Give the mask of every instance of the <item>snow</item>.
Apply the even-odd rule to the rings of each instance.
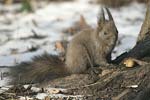
[[[1,94],[5,89],[6,91],[6,88],[2,86],[8,85],[8,83],[10,80],[10,78],[8,77],[4,77],[2,80],[1,78],[0,76],[0,86],[1,87],[3,88],[0,88],[0,92]],[[6,68],[2,68],[4,69],[0,69],[0,75],[4,72],[8,72],[9,70]]]
[[[12,7],[7,8],[8,12],[9,13],[1,14],[0,15],[0,66],[11,66],[21,62],[31,60],[32,56],[39,55],[45,52],[50,53],[57,53],[54,46],[54,42],[57,41],[64,39],[64,36],[67,36],[62,33],[62,30],[67,28],[71,26],[76,20],[78,20],[81,14],[84,16],[89,25],[93,27],[95,27],[96,26],[97,16],[100,6],[99,4],[91,4],[87,2],[90,0],[77,0],[77,1],[58,3],[51,3],[44,7],[45,8],[40,9],[33,13],[28,14],[26,13],[13,13],[13,12],[11,8],[15,9],[20,6]],[[119,39],[121,39],[121,45],[117,46],[115,49],[116,53],[114,55],[113,53],[113,58],[125,51],[129,50],[130,49],[135,45],[137,36],[140,30],[141,25],[144,18],[145,12],[145,5],[136,3],[133,3],[128,6],[123,7],[116,9],[110,9],[116,23],[116,25],[119,31]],[[38,40],[36,39],[22,39],[20,38],[25,38],[31,36],[33,36],[33,31],[34,31],[39,35],[46,36],[46,38]],[[32,47],[33,46],[39,46],[38,50],[34,52],[24,52],[28,50],[27,49]],[[6,84],[9,79],[6,78],[5,80],[0,80],[0,86],[2,86]],[[12,53],[13,50],[16,50],[16,53]],[[0,72],[4,71],[4,69],[0,69]],[[0,8],[3,8],[1,4]],[[67,37],[68,40],[71,37]]]
[[[72,98],[70,97],[74,98],[78,98],[76,97],[81,98],[83,97],[83,95],[77,95],[73,96],[75,95],[71,95],[57,94],[51,94],[49,95],[44,93],[40,93],[35,97],[37,98],[41,100],[42,100],[47,96],[51,98],[51,97],[54,98],[58,98],[56,99],[64,97],[63,98],[65,97],[68,98]],[[80,99],[79,98],[79,100],[80,100]],[[81,100],[82,100],[83,99],[81,99]]]

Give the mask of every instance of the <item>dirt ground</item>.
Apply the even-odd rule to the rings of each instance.
[[[84,95],[87,97],[86,100],[132,100],[143,91],[150,87],[150,82],[150,64],[145,64],[147,65],[140,66],[136,66],[132,68],[127,68],[123,65],[118,65],[117,68],[113,69],[104,69],[102,73],[104,74],[102,75],[98,75],[99,79],[95,82],[91,83],[93,82],[90,80],[88,75],[75,75],[69,76],[65,78],[58,79],[50,82],[49,85],[55,87],[68,88],[66,89],[70,90],[73,95]],[[150,60],[146,60],[149,62]]]
[[[150,63],[150,57],[145,57],[140,61],[145,62],[143,65],[135,65],[134,67],[130,68],[122,64],[118,65],[115,65],[115,67],[107,68],[100,67],[98,68],[102,69],[102,73],[98,75],[91,78],[91,75],[87,74],[83,74],[73,75],[61,78],[56,79],[49,82],[38,85],[41,89],[43,89],[47,87],[48,86],[54,88],[61,88],[66,90],[66,92],[58,92],[61,94],[67,95],[71,95],[76,96],[71,99],[68,100],[70,100],[74,99],[75,100],[148,100],[149,94],[147,94],[147,98],[146,99],[142,99],[138,97],[141,95],[150,88]],[[8,93],[9,94],[16,94],[14,95],[13,96],[13,98],[17,98],[19,96],[31,96],[33,97],[39,93],[40,92],[34,92],[30,91],[31,87],[30,87],[26,89],[23,88],[22,85],[11,87],[7,92],[0,94],[0,98],[5,98],[1,100],[9,100],[12,96],[9,97]],[[52,97],[44,100],[58,100],[58,99]],[[80,95],[84,96],[81,98],[75,97],[79,95]],[[66,100],[63,96],[60,100]],[[40,93],[45,93],[45,91],[41,90]],[[17,99],[12,99],[15,100],[19,100]],[[39,100],[37,99],[32,99],[35,100]]]

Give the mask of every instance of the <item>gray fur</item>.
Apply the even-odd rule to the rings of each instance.
[[[106,57],[110,57],[110,55],[116,43],[118,36],[117,28],[116,27],[112,18],[112,16],[108,9],[106,9],[110,20],[108,20],[102,21],[106,18],[103,18],[103,16],[98,19],[98,27],[94,29],[90,28],[82,31],[76,35],[74,37],[68,46],[66,56],[66,69],[67,69],[72,73],[83,73],[90,67],[97,65],[109,65],[108,63],[108,59],[110,60],[111,58],[106,59],[108,58]],[[104,13],[102,9],[102,14]]]
[[[63,62],[56,56],[52,55],[46,55],[46,54],[39,57],[35,57],[32,62],[21,63],[23,64],[18,65],[17,70],[12,71],[12,73],[17,73],[13,75],[16,76],[14,80],[15,82],[19,81],[19,83],[32,82],[37,82],[41,83],[41,82],[60,77],[70,74],[87,73],[88,69],[93,67],[97,65],[109,65],[107,61],[111,59],[110,57],[113,49],[114,49],[118,36],[118,32],[111,14],[107,8],[106,9],[109,17],[109,21],[104,18],[104,13],[102,9],[103,18],[102,16],[98,20],[98,24],[96,28],[89,28],[82,31],[75,35],[71,41],[70,42],[67,49],[66,56],[66,60],[67,61]],[[18,78],[20,75],[20,79]]]

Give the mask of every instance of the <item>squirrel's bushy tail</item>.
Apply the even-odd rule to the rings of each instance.
[[[24,62],[18,65],[12,69],[11,69],[10,73],[11,71],[12,79],[11,84],[14,83],[12,84],[23,83],[21,84],[30,83],[39,83],[46,82],[53,79],[61,77],[63,77],[69,74],[65,68],[65,64],[62,60],[61,61],[57,55],[42,54],[44,55],[34,57],[31,62]]]

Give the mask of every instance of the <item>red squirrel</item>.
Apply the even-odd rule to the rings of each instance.
[[[54,55],[49,55],[45,54],[40,56],[34,57],[31,62],[25,62],[18,65],[11,71],[13,74],[13,81],[19,81],[24,83],[39,82],[48,81],[55,78],[60,77],[61,77],[72,74],[82,74],[86,73],[90,71],[94,71],[94,69],[96,65],[105,66],[109,66],[109,62],[111,58],[111,54],[116,44],[116,43],[118,36],[118,31],[112,16],[108,8],[105,8],[106,11],[109,19],[106,19],[105,16],[104,8],[102,8],[100,13],[99,14],[97,26],[96,28],[91,28],[85,29],[78,33],[74,35],[73,39],[70,42],[67,47],[66,55],[65,57],[66,61],[64,62],[60,60],[58,56]]]

